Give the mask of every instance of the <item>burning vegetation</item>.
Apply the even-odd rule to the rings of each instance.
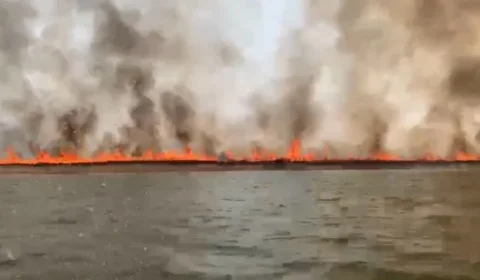
[[[392,160],[409,159],[436,160],[480,160],[480,81],[480,9],[474,0],[407,0],[388,3],[380,0],[308,0],[298,1],[280,0],[275,8],[262,1],[252,6],[250,1],[205,0],[201,6],[183,1],[124,0],[100,1],[53,0],[49,1],[4,1],[0,6],[0,86],[0,148],[6,151],[1,164],[74,163],[123,161],[230,160],[277,160],[306,161],[336,159]]]

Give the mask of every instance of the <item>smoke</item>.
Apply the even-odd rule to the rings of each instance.
[[[378,152],[387,152],[406,157],[418,157],[427,153],[447,157],[459,152],[480,153],[480,116],[476,109],[480,104],[477,93],[480,88],[479,16],[480,6],[473,0],[413,0],[395,1],[367,0],[276,0],[273,6],[271,1],[223,0],[188,1],[120,0],[103,1],[51,0],[2,0],[0,8],[0,148],[12,147],[27,158],[42,150],[54,154],[73,149],[84,156],[118,150],[126,154],[137,155],[149,150],[157,151],[181,149],[187,145],[198,153],[215,154],[228,150],[239,156],[257,148],[283,154],[294,139],[300,139],[305,152],[323,153],[328,148],[329,155],[339,157],[363,156]]]

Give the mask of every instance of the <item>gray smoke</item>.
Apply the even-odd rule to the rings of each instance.
[[[254,148],[284,154],[294,139],[301,139],[303,152],[323,153],[327,149],[331,157],[365,156],[381,151],[407,157],[417,157],[427,154],[448,157],[460,152],[480,153],[480,116],[477,112],[480,83],[479,5],[473,0],[414,0],[394,1],[368,0],[277,0],[274,6],[269,1],[225,0],[188,1],[120,0],[47,0],[2,0],[0,4],[0,148],[12,147],[26,157],[43,150],[55,155],[65,150],[76,151],[84,156],[117,150],[134,156],[147,151],[181,150],[188,145],[197,153],[216,154],[228,150],[237,155],[249,154]]]

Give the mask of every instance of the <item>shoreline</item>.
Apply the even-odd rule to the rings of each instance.
[[[41,162],[33,164],[0,164],[0,174],[74,174],[97,173],[145,173],[168,172],[233,171],[275,171],[296,170],[300,171],[317,170],[387,170],[437,168],[456,168],[460,169],[480,166],[480,161],[423,161],[415,160],[409,161],[405,160],[397,161],[371,160],[333,160],[311,161],[286,161],[282,160],[272,161],[193,161],[186,160],[184,161],[123,161],[80,163],[43,163]]]

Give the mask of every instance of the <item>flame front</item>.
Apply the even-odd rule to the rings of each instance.
[[[7,156],[0,160],[0,165],[34,165],[43,164],[62,165],[85,164],[115,163],[122,162],[176,162],[180,161],[203,162],[211,162],[220,161],[219,157],[195,153],[189,147],[185,147],[184,152],[174,151],[167,151],[159,153],[148,151],[140,156],[131,156],[125,155],[119,152],[111,153],[103,153],[91,158],[82,158],[78,154],[70,152],[62,152],[60,156],[52,156],[45,152],[38,153],[36,157],[31,159],[26,159],[19,157],[15,151],[11,149],[7,149]],[[298,141],[293,141],[288,151],[285,155],[276,155],[266,152],[257,151],[252,151],[250,155],[246,157],[233,157],[231,153],[227,151],[225,155],[227,161],[257,162],[261,161],[270,162],[281,160],[295,162],[311,162],[339,160],[350,161],[354,160],[371,161],[413,161],[410,159],[404,159],[385,153],[378,153],[365,158],[345,158],[339,159],[329,157],[326,150],[322,155],[314,154],[301,154],[301,143]],[[430,155],[426,155],[415,160],[428,162],[437,161],[448,161],[453,162],[457,161],[466,162],[480,161],[480,156],[463,153],[458,153],[454,157],[446,159]]]

